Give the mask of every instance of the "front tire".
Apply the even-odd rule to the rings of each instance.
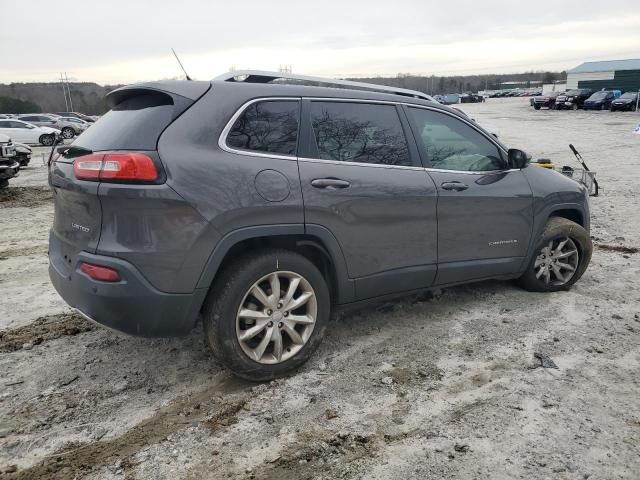
[[[54,136],[49,134],[44,134],[39,137],[39,143],[44,146],[52,146],[54,142]]]
[[[525,272],[518,280],[519,285],[526,290],[538,292],[551,292],[568,289],[579,280],[589,265],[593,248],[590,236],[584,228],[576,223],[562,217],[550,217]]]
[[[328,286],[323,276],[316,266],[302,255],[286,250],[268,250],[248,255],[227,266],[213,286],[205,305],[203,320],[205,333],[216,357],[239,377],[254,381],[265,381],[286,375],[306,362],[319,345],[324,334],[330,316],[330,298]]]

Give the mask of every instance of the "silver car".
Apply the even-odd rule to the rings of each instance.
[[[79,135],[92,125],[92,124],[81,119],[72,117],[58,117],[58,124],[64,138],[71,138],[74,136]],[[70,131],[73,130],[73,133]]]
[[[88,123],[76,118],[68,117],[63,117],[52,114],[27,114],[16,117],[20,120],[42,127],[51,127],[60,130],[62,135],[66,139],[70,139],[82,133],[88,127]]]

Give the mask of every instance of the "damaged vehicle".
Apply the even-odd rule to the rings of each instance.
[[[187,335],[200,320],[215,355],[238,376],[259,381],[286,375],[304,363],[319,346],[332,312],[437,288],[491,279],[512,280],[533,293],[567,290],[586,272],[592,252],[587,188],[557,172],[529,165],[530,157],[523,151],[509,148],[461,112],[438,103],[424,93],[392,87],[274,72],[244,71],[226,73],[212,81],[161,81],[121,87],[107,95],[112,109],[71,144],[58,147],[49,167],[49,183],[54,192],[55,216],[49,239],[49,271],[52,284],[64,300],[87,318],[125,333],[150,337]]]
[[[15,158],[19,163],[21,167],[26,167],[30,163],[32,155],[32,148],[26,144],[18,143],[14,143],[16,154]]]
[[[17,175],[21,166],[16,159],[16,149],[10,138],[6,135],[0,133],[0,188],[6,188],[9,184],[9,180]]]

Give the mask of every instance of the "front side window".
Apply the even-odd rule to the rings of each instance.
[[[311,102],[311,124],[317,150],[316,156],[321,159],[378,164],[411,166],[408,147],[396,108],[392,105],[339,102],[315,102]]]
[[[417,140],[432,168],[445,170],[466,171],[493,171],[502,169],[504,165],[498,147],[483,135],[465,123],[447,114],[425,109],[409,108],[409,114],[416,132]]]
[[[265,153],[270,153],[296,156],[299,118],[299,101],[295,100],[266,100],[254,103],[247,107],[234,123],[226,138],[226,145],[232,148]]]

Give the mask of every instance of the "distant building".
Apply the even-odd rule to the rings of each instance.
[[[615,89],[624,91],[640,91],[640,59],[587,62],[569,71],[567,77],[567,89],[586,88],[597,90],[605,89],[610,90]]]

